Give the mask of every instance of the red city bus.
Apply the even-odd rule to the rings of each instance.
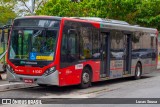
[[[139,79],[143,75],[151,72],[156,70],[157,64],[157,39],[158,31],[155,29],[136,26],[131,25],[126,22],[122,21],[105,19],[89,17],[73,17],[69,18],[65,17],[41,16],[31,16],[29,17],[24,17],[15,19],[12,28],[9,43],[7,57],[7,76],[9,81],[22,81],[28,83],[35,83],[41,86],[54,85],[60,86],[75,85],[79,84],[81,88],[86,88],[90,86],[92,82],[100,81],[118,78],[129,77],[133,76],[135,79]]]

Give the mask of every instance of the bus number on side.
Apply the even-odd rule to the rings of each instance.
[[[75,70],[82,69],[83,69],[83,64],[79,64],[75,65]]]

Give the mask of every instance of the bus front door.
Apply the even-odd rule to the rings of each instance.
[[[102,32],[100,36],[101,46],[100,52],[101,54],[101,68],[100,73],[101,75],[100,76],[101,78],[108,77],[109,76],[110,64],[110,53],[109,55],[110,51],[110,37],[109,33],[105,32]]]

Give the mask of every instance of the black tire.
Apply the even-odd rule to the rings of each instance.
[[[85,67],[82,72],[81,78],[81,82],[79,86],[80,86],[80,88],[84,89],[85,88],[89,88],[87,87],[91,86],[91,78],[92,80],[91,70],[87,67]]]
[[[49,85],[43,84],[37,84],[41,87],[47,87]]]
[[[136,80],[141,78],[142,72],[142,67],[140,63],[137,63],[135,71],[135,74],[134,79],[136,79]]]

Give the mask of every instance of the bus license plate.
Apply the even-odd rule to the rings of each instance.
[[[33,79],[24,79],[24,82],[27,83],[33,83]]]

